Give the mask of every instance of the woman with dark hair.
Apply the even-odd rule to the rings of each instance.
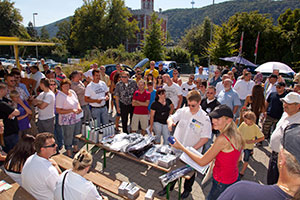
[[[170,134],[168,129],[167,120],[170,114],[172,114],[174,110],[174,106],[171,101],[170,99],[166,98],[166,93],[165,89],[158,89],[156,93],[155,101],[152,103],[150,113],[150,132],[154,131],[154,132],[156,136],[156,140],[155,142],[160,144],[161,140],[161,135],[163,135],[163,140],[164,138],[163,144],[168,144],[168,140],[167,140]]]
[[[11,150],[10,151],[6,157],[4,164],[5,172],[15,181],[20,185],[22,184],[21,178],[21,174],[23,166],[27,158],[35,153],[34,144],[35,137],[31,135],[26,134],[22,136],[22,137],[13,149]]]
[[[163,80],[162,75],[160,75],[157,77],[156,84],[156,90],[158,90],[158,89],[163,87]]]
[[[255,113],[256,117],[256,124],[258,124],[260,115],[261,113],[265,112],[265,105],[264,88],[260,85],[255,85],[252,90],[252,94],[247,96],[245,100],[244,107],[248,107]]]

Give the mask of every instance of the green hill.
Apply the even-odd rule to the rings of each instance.
[[[224,2],[213,5],[207,6],[201,8],[187,9],[173,9],[167,10],[162,13],[168,16],[168,30],[170,33],[173,40],[178,41],[185,34],[185,30],[195,25],[201,24],[205,17],[207,16],[211,18],[215,24],[220,25],[233,15],[238,12],[243,12],[258,11],[263,14],[269,14],[274,20],[274,24],[277,24],[277,19],[281,13],[283,13],[286,9],[291,8],[291,9],[300,8],[300,0],[283,0],[279,1],[271,0],[233,0],[231,1]],[[68,17],[47,25],[46,24],[46,28],[51,36],[49,37],[54,37],[58,29],[55,25],[69,18]],[[39,26],[39,31],[41,28]]]
[[[51,23],[47,25],[45,25],[45,27],[49,34],[50,38],[55,37],[57,32],[58,32],[58,27],[56,25],[60,23],[65,20],[67,20],[71,17],[68,17],[64,18],[55,22]],[[43,26],[39,27],[37,27],[38,34],[40,35],[40,32]]]

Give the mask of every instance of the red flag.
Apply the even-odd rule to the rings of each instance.
[[[244,36],[244,32],[242,32],[240,43],[239,54],[240,56],[242,54],[243,42]]]
[[[258,34],[255,46],[256,50],[255,48],[254,56],[257,56],[258,46],[260,34],[260,32],[258,32]]]

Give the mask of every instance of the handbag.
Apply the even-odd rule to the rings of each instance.
[[[63,179],[62,186],[62,200],[66,200],[64,198],[64,186],[66,175],[69,173],[67,172],[66,172]]]

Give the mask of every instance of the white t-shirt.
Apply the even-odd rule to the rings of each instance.
[[[87,86],[85,92],[85,96],[90,97],[92,99],[103,99],[100,104],[98,103],[89,103],[91,106],[96,107],[101,107],[105,105],[106,104],[105,99],[106,94],[109,90],[107,86],[104,81],[99,81],[98,83],[90,82]]]
[[[7,169],[4,169],[5,173],[10,176],[13,180],[21,186],[22,186],[22,182],[21,175],[20,173],[11,172],[6,170]]]
[[[194,80],[200,79],[203,80],[208,80],[208,75],[206,74],[200,74],[198,73],[193,76],[195,77]]]
[[[99,194],[96,188],[93,184],[93,183],[87,180],[83,177],[76,173],[71,170],[65,170],[60,176],[58,181],[57,181],[54,193],[54,200],[62,200],[62,185],[63,179],[66,173],[67,172],[68,172],[65,178],[64,187],[64,199],[69,200],[67,199],[74,200],[102,200],[102,198]]]
[[[182,95],[182,91],[180,86],[178,84],[174,83],[173,82],[171,86],[169,86],[166,84],[164,84],[163,89],[167,90],[166,91],[166,98],[169,98],[172,102],[175,108],[179,107],[178,106],[178,104],[179,100],[178,95]]]
[[[88,77],[92,79],[93,79],[92,72],[94,69],[90,69],[82,74],[84,75],[84,76],[88,78]]]
[[[218,95],[224,88],[224,86],[222,82],[223,81],[219,82],[218,82],[216,86],[216,96],[218,96]]]
[[[40,93],[37,99],[42,101],[48,104],[44,109],[39,109],[38,107],[38,116],[39,120],[45,120],[50,119],[54,117],[55,117],[54,109],[55,105],[55,95],[50,89],[49,92],[44,92]]]
[[[238,80],[234,86],[234,88],[233,88],[237,93],[239,97],[241,100],[245,100],[248,95],[252,94],[252,90],[255,85],[255,82],[252,80],[248,81],[242,80]]]
[[[271,136],[270,142],[270,146],[272,150],[278,153],[280,152],[280,146],[282,137],[283,139],[283,134],[285,129],[288,125],[296,123],[300,123],[300,112],[298,112],[295,114],[291,116],[288,116],[286,112],[284,112],[281,118],[276,125],[276,127]]]
[[[41,200],[46,200],[53,199],[54,197],[54,191],[56,183],[59,177],[58,171],[57,170],[52,164],[50,161],[44,158],[39,156],[35,153],[36,154],[31,155],[26,161],[23,167],[21,175],[22,181],[22,185],[26,190],[28,192],[36,198],[36,199]]]
[[[201,138],[211,138],[212,131],[211,122],[209,117],[206,112],[202,110],[202,107],[196,114],[192,115],[188,106],[177,110],[174,114],[170,116],[176,124],[178,121],[178,123],[175,130],[174,137],[178,140],[186,147],[190,146],[191,147],[198,143]],[[202,151],[202,147],[197,150],[200,152]]]
[[[271,84],[271,82],[266,90],[266,98],[265,99],[269,98],[268,97],[272,92],[276,92],[277,91],[276,88],[275,84],[277,83],[277,82],[274,84]]]
[[[40,80],[43,78],[45,78],[45,75],[39,71],[38,71],[34,74],[31,73],[30,76],[30,78],[35,80],[36,81],[36,85],[34,89],[35,93],[37,91],[35,90],[39,87],[40,83]]]
[[[188,83],[189,82],[185,82],[181,85],[182,91],[182,96],[185,97],[187,96],[188,92],[194,90],[192,89],[196,88],[196,86],[193,82],[190,86]]]

